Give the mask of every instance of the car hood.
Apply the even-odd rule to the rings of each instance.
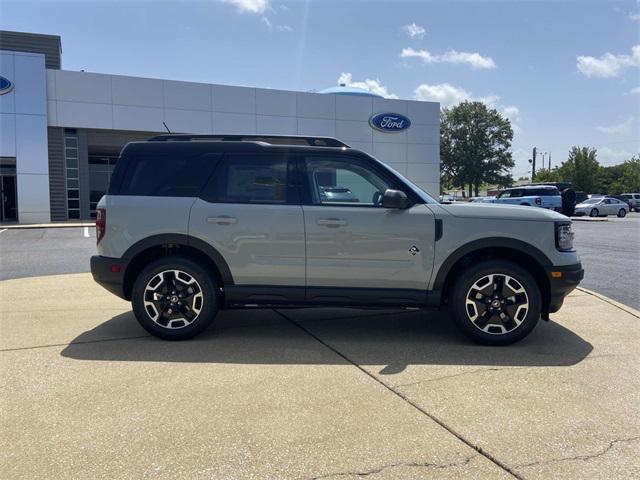
[[[442,208],[455,217],[468,218],[482,218],[533,221],[548,221],[569,220],[566,216],[551,210],[537,207],[508,205],[485,204],[472,202],[474,203],[441,205]]]

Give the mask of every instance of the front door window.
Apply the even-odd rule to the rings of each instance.
[[[383,195],[386,189],[392,188],[388,182],[356,159],[351,159],[347,161],[321,157],[317,158],[312,157],[305,160],[306,172],[311,198],[311,203],[318,205],[341,205],[375,207],[381,207]]]

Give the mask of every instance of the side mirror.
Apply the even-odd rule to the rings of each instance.
[[[405,193],[399,190],[387,189],[384,193],[382,199],[382,205],[384,208],[397,209],[405,209],[409,207],[409,200]]]

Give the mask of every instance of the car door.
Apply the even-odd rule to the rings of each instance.
[[[604,199],[602,202],[602,209],[603,209],[602,213],[608,215],[614,214],[613,213],[613,211],[615,207],[612,200],[610,199]]]
[[[403,189],[398,179],[370,158],[340,155],[307,155],[300,159],[300,176],[303,189],[303,203],[306,237],[307,299],[316,300],[328,296],[338,301],[342,298],[357,298],[359,289],[379,289],[381,298],[388,294],[398,297],[401,289],[425,292],[433,266],[435,223],[434,214],[424,204],[416,204],[404,210],[383,208],[381,204],[382,196],[386,189]]]
[[[303,213],[298,198],[297,188],[291,182],[291,163],[285,154],[226,154],[218,165],[202,194],[191,207],[189,226],[189,235],[207,242],[219,252],[228,265],[235,284],[234,288],[245,286],[280,286],[299,287],[304,297],[305,273],[305,246]],[[259,291],[252,287],[254,293]]]

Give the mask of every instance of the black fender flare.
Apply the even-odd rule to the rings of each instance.
[[[465,256],[476,251],[488,248],[506,248],[520,252],[531,257],[539,263],[542,268],[552,266],[552,261],[539,249],[523,241],[505,237],[489,237],[470,242],[461,246],[451,253],[441,265],[437,272],[432,290],[442,292],[447,277],[456,263]]]
[[[150,248],[166,245],[181,245],[194,248],[205,254],[213,263],[216,266],[225,285],[233,285],[234,283],[232,274],[228,265],[221,254],[211,245],[195,237],[184,234],[158,234],[143,239],[137,242],[127,249],[122,257],[129,263],[140,253]]]

